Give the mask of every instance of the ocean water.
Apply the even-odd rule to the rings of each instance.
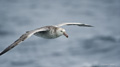
[[[120,29],[119,31],[120,25],[120,0],[0,0],[0,51],[1,51],[12,43],[17,39],[24,33],[29,30],[33,30],[33,29],[48,25],[53,25],[62,23],[67,22],[77,22],[89,24],[95,26],[91,28],[84,27],[70,26],[65,26],[62,28],[65,28],[69,36],[69,38],[62,36],[56,39],[45,39],[34,36],[33,36],[21,43],[13,49],[1,56],[0,57],[0,67],[120,67]]]

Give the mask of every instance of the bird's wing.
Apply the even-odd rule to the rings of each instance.
[[[56,25],[56,27],[60,27],[66,25],[74,25],[86,27],[92,27],[94,26],[82,23],[64,23]]]
[[[13,43],[1,52],[0,55],[4,54],[5,53],[16,46],[17,45],[21,42],[30,37],[35,33],[38,32],[43,31],[47,31],[49,29],[45,28],[39,28],[34,30],[28,31],[24,34],[18,39]]]

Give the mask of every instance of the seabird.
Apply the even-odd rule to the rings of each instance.
[[[8,51],[13,48],[21,42],[30,37],[33,35],[35,35],[39,37],[42,37],[48,39],[53,39],[58,37],[62,35],[66,36],[68,39],[68,36],[65,30],[66,29],[61,28],[61,26],[68,25],[69,26],[70,25],[74,25],[86,27],[94,27],[92,26],[87,24],[79,23],[63,23],[61,24],[49,26],[46,26],[39,28],[29,31],[28,31],[21,36],[20,37],[19,39],[18,39],[5,49],[0,53],[0,56],[7,52]]]

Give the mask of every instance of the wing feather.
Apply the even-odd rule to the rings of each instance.
[[[30,37],[34,34],[34,33],[42,31],[47,31],[47,28],[40,28],[30,31],[28,31],[24,34],[22,36],[9,46],[0,53],[0,56],[8,51],[13,48],[21,42]]]
[[[55,26],[60,27],[66,25],[74,25],[86,27],[92,27],[94,26],[82,23],[61,23],[63,24],[59,24]]]

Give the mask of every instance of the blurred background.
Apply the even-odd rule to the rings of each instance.
[[[53,25],[62,23],[67,22],[77,22],[89,24],[95,26],[91,28],[85,27],[70,26],[66,26],[62,27],[65,28],[69,36],[69,38],[62,36],[56,39],[50,39],[52,40],[40,38],[33,36],[20,44],[13,49],[8,52],[0,57],[0,67],[120,67],[120,29],[119,31],[120,25],[120,0],[0,0],[0,51],[1,51],[16,40],[17,39],[24,33],[27,31],[44,26],[49,25]]]

